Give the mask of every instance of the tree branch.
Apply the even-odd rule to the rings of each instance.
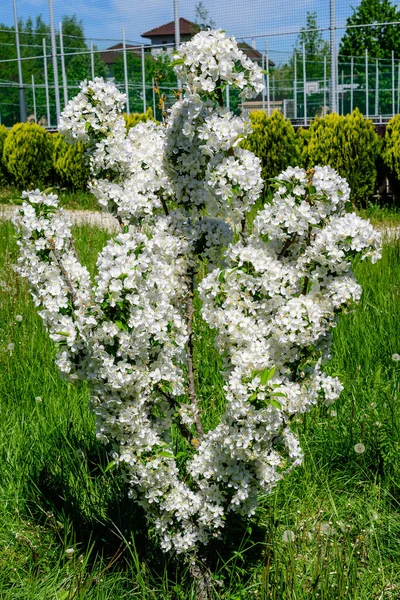
[[[194,376],[193,359],[193,322],[194,310],[193,306],[194,288],[194,270],[191,268],[188,274],[189,278],[189,293],[187,307],[187,326],[188,332],[187,351],[188,373],[188,394],[190,402],[194,410],[194,416],[197,433],[199,440],[204,436],[204,431],[201,422],[198,401],[195,390]]]

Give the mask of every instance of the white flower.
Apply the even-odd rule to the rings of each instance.
[[[354,447],[354,451],[358,454],[362,454],[364,453],[366,448],[365,448],[364,444],[360,443],[357,443]]]
[[[293,531],[289,530],[285,530],[283,533],[282,538],[283,542],[287,543],[291,543],[292,542],[295,540],[295,534]]]

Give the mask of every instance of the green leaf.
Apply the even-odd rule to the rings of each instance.
[[[276,368],[275,366],[270,369],[264,369],[261,373],[261,385],[265,385],[269,382],[268,381],[272,379],[275,373]]]
[[[104,471],[104,473],[106,473],[110,470],[116,465],[116,461],[114,460],[110,462],[106,467]]]
[[[185,60],[183,58],[179,58],[172,61],[169,65],[169,67],[172,67],[177,66],[183,64],[184,64]]]
[[[271,399],[269,403],[276,408],[281,410],[282,408],[282,406],[279,401],[272,399]]]
[[[170,458],[174,459],[175,458],[174,454],[171,453],[167,451],[161,451],[156,455],[162,457]]]

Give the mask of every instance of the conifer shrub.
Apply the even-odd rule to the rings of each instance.
[[[242,144],[242,147],[253,152],[262,161],[262,176],[268,186],[268,179],[275,177],[283,170],[290,166],[294,166],[299,164],[300,157],[299,146],[293,126],[279,111],[274,111],[270,117],[263,111],[255,111],[250,113],[250,119],[252,128],[252,132]]]
[[[40,126],[34,123],[18,123],[12,127],[4,141],[3,154],[3,162],[10,175],[11,182],[20,188],[25,188],[40,187],[49,182],[52,170],[52,145],[49,134]]]
[[[71,144],[66,141],[63,135],[57,133],[52,135],[53,148],[52,151],[52,159],[55,178],[58,184],[62,187],[74,190],[86,190],[89,178],[89,170],[85,154],[85,149],[82,141],[75,144]]]
[[[342,116],[335,113],[330,114],[323,118],[318,118],[311,123],[307,153],[308,166],[321,165],[329,165],[337,171],[342,177],[346,178],[352,191],[351,200],[354,206],[365,206],[374,193],[377,176],[377,168],[376,164],[380,148],[380,142],[373,125],[372,121],[363,117],[359,110],[355,109],[352,114]]]
[[[311,135],[310,129],[305,129],[301,127],[296,132],[299,148],[299,166],[304,168],[308,168],[308,146]]]
[[[3,160],[3,149],[5,140],[8,134],[8,129],[4,125],[0,125],[0,185],[5,185],[9,177],[8,173]]]
[[[386,131],[382,146],[381,158],[382,160],[385,172],[389,178],[390,186],[397,197],[400,195],[400,115],[397,115],[391,119],[387,125]]]
[[[153,111],[151,107],[148,107],[146,113],[132,113],[129,115],[124,112],[123,116],[125,120],[126,129],[128,130],[136,125],[140,122],[146,122],[150,120],[157,122],[153,115]]]

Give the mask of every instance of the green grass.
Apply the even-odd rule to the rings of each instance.
[[[61,207],[72,210],[99,210],[99,205],[94,195],[89,192],[83,191],[76,191],[74,192],[61,189],[61,190],[56,187],[49,187],[48,190],[58,195]],[[22,204],[22,191],[11,186],[0,188],[0,205],[15,205]]]
[[[261,498],[259,511],[249,524],[232,519],[224,539],[210,547],[207,561],[216,579],[214,598],[229,600],[255,599],[296,600],[321,599],[384,600],[400,598],[400,409],[399,404],[400,364],[390,358],[400,351],[400,241],[386,245],[383,260],[375,265],[364,263],[356,265],[356,274],[364,289],[361,304],[342,318],[334,333],[334,343],[329,372],[339,374],[346,388],[334,407],[315,409],[295,422],[305,453],[304,465],[286,478],[270,496]],[[185,565],[161,555],[141,513],[126,497],[126,485],[120,472],[105,469],[111,460],[105,448],[96,441],[93,417],[87,407],[89,395],[85,385],[73,386],[61,380],[53,363],[55,350],[45,333],[25,285],[13,271],[17,250],[11,223],[1,223],[0,236],[0,598],[7,600],[107,600],[138,599],[195,600],[196,592]],[[222,365],[212,346],[212,333],[196,319],[198,389],[210,426],[222,409],[224,398],[218,371]],[[83,226],[75,230],[78,252],[94,274],[94,257],[107,239],[106,233]],[[363,443],[367,451],[357,456],[354,444]],[[282,540],[285,529],[295,534],[291,542]],[[22,315],[22,322],[16,322],[15,315]],[[6,347],[15,344],[12,352]]]
[[[379,227],[393,227],[400,226],[400,206],[380,206],[377,204],[371,204],[367,207],[369,208],[361,209],[357,211],[362,218],[366,218],[370,219],[371,223]]]

